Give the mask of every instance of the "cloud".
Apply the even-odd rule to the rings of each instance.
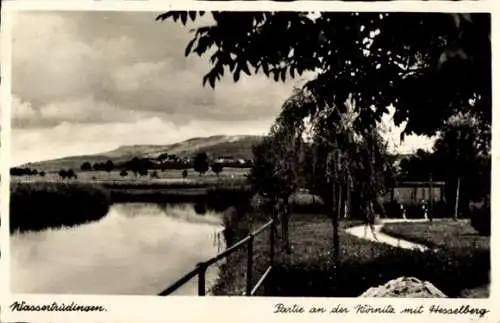
[[[187,27],[171,22],[156,22],[154,12],[94,12],[27,12],[17,13],[14,20],[12,56],[13,126],[12,141],[14,164],[31,160],[41,160],[77,154],[102,152],[126,144],[163,144],[198,136],[221,134],[261,134],[266,132],[286,99],[291,95],[293,87],[304,81],[275,82],[262,75],[243,77],[236,84],[228,74],[214,89],[202,86],[202,78],[209,70],[208,58],[194,56],[184,57],[184,49],[192,35]],[[209,18],[204,18],[199,24],[207,24]]]
[[[98,109],[102,109],[104,115],[113,109],[118,119],[130,115],[130,111],[136,111],[157,113],[158,117],[183,123],[192,118],[203,120],[226,120],[231,121],[274,116],[278,111],[283,101],[290,95],[293,83],[276,83],[262,76],[247,78],[235,84],[229,76],[214,90],[202,86],[202,77],[210,68],[206,57],[184,57],[184,49],[192,35],[186,27],[170,22],[155,22],[155,13],[95,12],[79,13],[72,12],[46,13],[32,13],[21,13],[16,16],[13,39],[13,92],[24,101],[32,105],[35,110],[46,110],[43,118],[37,120],[40,126],[52,126],[67,117],[69,121],[110,121],[106,119],[99,120]],[[93,99],[97,106],[81,110],[82,102],[90,104]],[[118,109],[127,111],[119,114]]]
[[[17,96],[13,96],[12,100],[11,111],[12,111],[11,116],[13,120],[14,126],[18,122],[22,123],[24,121],[29,121],[34,119],[38,116],[38,112],[34,109],[30,103],[24,101]]]

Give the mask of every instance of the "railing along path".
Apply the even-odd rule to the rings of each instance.
[[[243,247],[247,245],[247,259],[246,282],[246,290],[244,295],[253,297],[270,273],[273,265],[274,259],[275,219],[272,219],[232,246],[215,256],[206,261],[197,264],[197,265],[194,269],[187,273],[177,281],[158,295],[161,296],[166,296],[171,294],[196,276],[198,276],[198,296],[206,296],[206,272],[208,267],[232,254]],[[254,238],[269,228],[270,235],[270,261],[269,265],[263,274],[258,280],[256,284],[252,287],[253,277],[253,261],[254,251],[253,246]]]

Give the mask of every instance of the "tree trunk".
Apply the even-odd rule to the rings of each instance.
[[[291,252],[291,246],[289,238],[289,211],[288,198],[287,198],[283,201],[282,210],[282,214],[283,218],[282,223],[282,229],[283,237],[285,252],[288,254],[292,253]]]
[[[338,218],[338,214],[337,210],[338,206],[337,191],[336,183],[334,181],[332,184],[332,206],[331,213],[332,221],[333,237],[333,241],[332,260],[336,271],[338,267],[339,257],[339,241],[338,222],[339,224]]]
[[[334,248],[335,268],[339,268],[340,256],[340,249],[339,228],[339,220],[342,209],[342,186],[338,184],[338,194],[337,209],[335,213],[335,220],[334,227],[335,225],[334,236]]]
[[[433,202],[434,197],[433,190],[433,179],[432,174],[429,178],[429,204],[428,217],[430,222],[432,222],[433,218]]]
[[[346,181],[347,181],[345,192],[345,196],[344,201],[345,201],[344,206],[344,218],[348,218],[349,216],[350,209],[351,205],[351,198],[350,185],[350,181],[349,176]]]
[[[458,210],[459,204],[460,186],[460,177],[458,177],[457,180],[456,192],[455,205],[453,218],[456,222],[458,219]]]

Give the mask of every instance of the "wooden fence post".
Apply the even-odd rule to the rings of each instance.
[[[200,268],[198,274],[198,295],[201,296],[205,296],[206,292],[205,287],[205,278],[207,267],[208,266],[204,263],[198,263],[197,267],[198,266]]]
[[[273,214],[273,219],[270,228],[270,261],[271,267],[274,263],[274,253],[275,235],[276,225],[276,221]]]
[[[246,295],[249,296],[251,295],[252,285],[252,281],[253,261],[253,247],[254,235],[250,233],[247,249],[247,267],[246,288]]]

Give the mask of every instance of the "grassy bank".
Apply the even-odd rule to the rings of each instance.
[[[245,292],[246,286],[247,254],[248,250],[247,246],[244,246],[227,257],[225,262],[221,262],[220,266],[219,277],[216,284],[212,289],[213,295],[236,296],[241,295]],[[225,225],[226,229],[224,233],[225,240],[228,247],[233,245],[245,237],[251,232],[267,222],[268,220],[266,216],[260,212],[254,211],[249,212],[243,215],[227,209],[224,213]],[[264,272],[269,264],[270,254],[269,241],[269,231],[267,230],[256,236],[255,236],[253,245],[254,257],[253,277],[260,277]],[[257,280],[255,278],[253,282],[255,284]]]
[[[75,183],[43,183],[11,183],[10,206],[10,232],[21,231],[34,231],[65,226],[72,226],[98,220],[107,214],[111,201],[108,192],[99,186]]]
[[[431,248],[437,248],[456,249],[467,248],[490,251],[490,238],[485,236],[480,236],[470,224],[470,222],[462,220],[458,221],[454,221],[450,219],[443,219],[431,222],[413,223],[388,223],[383,226],[382,231],[383,232],[394,237],[425,245]]]
[[[471,267],[471,262],[476,264],[476,272],[463,276],[466,281],[471,280],[475,282],[470,284],[460,291],[460,297],[466,297],[483,298],[489,296],[489,286],[490,281],[484,278],[489,276],[490,268],[491,264],[490,259],[490,237],[479,235],[475,229],[471,226],[470,221],[454,221],[450,219],[444,219],[430,223],[413,223],[415,224],[402,223],[386,224],[382,229],[383,232],[392,236],[414,242],[422,244],[434,249],[440,249],[439,253],[454,255],[452,261],[456,262],[456,267],[467,268]]]
[[[340,234],[341,244],[341,267],[335,272],[332,265],[331,252],[332,231],[329,218],[319,215],[293,214],[290,223],[290,235],[293,252],[289,255],[277,249],[276,265],[266,283],[267,296],[337,297],[357,297],[370,287],[386,283],[389,280],[402,276],[412,276],[429,281],[435,285],[450,297],[461,297],[467,291],[489,283],[489,270],[490,264],[489,249],[473,248],[450,248],[429,252],[410,251],[368,241],[354,237],[341,230]],[[220,295],[240,295],[245,286],[246,272],[246,253],[244,251],[229,258],[221,278],[230,280],[222,283],[216,293]],[[268,255],[268,243],[267,234],[261,238],[256,238],[254,249],[261,254],[254,260],[256,277],[267,267]],[[342,226],[348,226],[353,224],[345,221]],[[265,292],[262,288],[260,295]]]

